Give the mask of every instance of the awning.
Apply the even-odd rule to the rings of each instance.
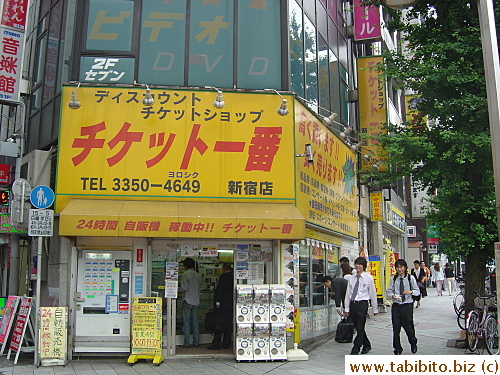
[[[72,199],[60,214],[59,234],[65,236],[147,237],[176,238],[266,239],[279,239],[296,240],[305,238],[305,219],[294,205],[288,204],[240,203],[176,202],[138,201],[95,200]]]

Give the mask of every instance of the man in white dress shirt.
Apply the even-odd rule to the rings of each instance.
[[[358,257],[355,261],[355,268],[356,274],[349,278],[345,300],[345,314],[351,318],[357,333],[353,343],[353,347],[350,354],[355,355],[359,354],[361,348],[361,354],[367,354],[371,349],[371,344],[366,334],[365,329],[366,319],[370,300],[372,305],[374,315],[378,315],[378,305],[373,276],[366,272],[367,264],[367,260],[362,257]]]

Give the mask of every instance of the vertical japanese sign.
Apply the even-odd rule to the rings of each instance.
[[[3,0],[2,17],[0,23],[0,92],[0,99],[19,100],[20,93],[19,90],[19,85],[21,78],[21,74],[24,40],[24,33],[27,15],[28,5],[28,0]]]
[[[355,39],[356,41],[379,40],[381,39],[381,17],[379,8],[373,5],[367,6],[362,5],[362,0],[354,0],[354,21]]]
[[[298,286],[299,274],[298,276],[299,268],[299,248],[297,244],[281,244],[281,255],[282,269],[281,273],[282,277],[282,283],[285,287],[285,295],[286,323],[286,328],[290,330],[294,328],[294,319],[296,310],[299,306],[299,293]]]
[[[67,307],[40,307],[38,314],[39,314],[39,358],[42,359],[66,359],[67,353],[67,331],[68,311]]]
[[[365,171],[370,169],[376,164],[380,170],[386,170],[387,166],[385,162],[387,158],[386,154],[381,148],[377,138],[379,134],[385,133],[383,126],[387,121],[387,110],[385,81],[380,75],[377,69],[377,64],[382,63],[384,59],[380,56],[375,56],[371,57],[357,58],[358,83],[359,101],[360,127],[361,131],[367,138],[363,147],[371,155],[370,159],[362,158],[362,169]]]
[[[383,199],[382,192],[377,192],[373,193],[370,193],[370,210],[371,214],[370,217],[371,221],[382,221],[383,219]]]
[[[389,286],[390,284],[390,280],[396,273],[395,265],[396,257],[394,252],[390,250],[388,250],[387,249],[385,259],[386,257],[385,270],[385,277],[386,285]]]
[[[373,277],[375,285],[376,293],[377,297],[379,298],[383,297],[382,273],[380,256],[369,256],[369,272],[372,277]]]
[[[328,129],[307,109],[299,102],[295,100],[295,133],[296,145],[295,154],[304,154],[305,144],[311,144],[313,154],[314,164],[310,166],[305,158],[296,158],[296,185],[297,207],[307,221],[328,229],[354,237],[358,237],[358,223],[355,155],[353,151]]]
[[[139,89],[80,87],[78,94],[79,101],[85,104],[85,110],[72,110],[65,106],[62,110],[60,133],[61,145],[59,152],[56,209],[60,212],[71,198],[97,199],[119,199],[169,201],[180,199],[195,201],[210,201],[294,203],[294,163],[293,130],[293,116],[280,116],[275,112],[281,101],[276,94],[223,93],[226,106],[222,109],[215,109],[212,105],[217,93],[213,91],[196,91],[160,89],[152,90],[156,102],[150,107],[144,107],[141,103],[145,90]],[[73,87],[64,87],[62,101],[69,102]],[[354,183],[354,177],[347,182]]]
[[[2,347],[0,353],[3,354],[10,332],[11,327],[15,317],[20,297],[16,296],[9,296],[6,304],[0,325],[0,343],[2,343]]]
[[[152,356],[161,355],[162,337],[162,297],[140,297],[138,298],[133,298],[132,311],[132,324],[131,333],[132,337],[131,348],[131,355],[150,355]]]
[[[32,299],[31,297],[22,297],[20,302],[19,311],[16,318],[13,330],[9,347],[9,355],[11,350],[19,352],[30,315]]]
[[[179,262],[165,262],[165,298],[177,298],[178,286],[178,282]]]

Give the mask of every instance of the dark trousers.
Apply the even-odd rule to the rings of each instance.
[[[400,304],[394,303],[391,308],[391,314],[393,330],[393,346],[394,350],[398,352],[402,352],[403,350],[400,339],[400,332],[402,326],[406,334],[409,342],[411,346],[417,345],[417,341],[415,333],[413,318],[413,303]]]
[[[231,346],[232,334],[233,329],[232,318],[233,315],[232,310],[224,310],[220,312],[223,314],[225,323],[223,331],[214,332],[214,337],[212,343],[212,347],[218,348],[222,348],[226,349]]]
[[[357,302],[351,300],[349,310],[350,308],[349,315],[353,323],[357,333],[355,338],[353,344],[352,352],[358,352],[362,346],[366,348],[371,348],[371,344],[367,336],[365,331],[365,327],[368,309],[368,301],[361,301]]]

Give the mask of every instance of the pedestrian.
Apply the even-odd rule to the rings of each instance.
[[[349,259],[348,258],[344,256],[345,257],[341,257],[339,261],[340,263],[341,268],[342,266],[342,264],[347,264],[351,270],[351,274],[354,270],[350,265]]]
[[[431,273],[428,267],[427,268],[424,261],[421,261],[420,266],[424,271],[425,275],[425,282],[424,282],[426,289],[428,289],[427,288],[430,284],[429,282],[431,277]],[[427,290],[426,290],[426,295],[424,296],[427,296]]]
[[[355,261],[355,268],[356,274],[349,278],[345,300],[345,315],[350,317],[353,323],[357,333],[350,354],[355,355],[359,354],[361,348],[361,354],[367,354],[371,349],[371,344],[366,334],[365,329],[366,319],[370,300],[372,305],[374,315],[378,315],[378,305],[373,276],[366,272],[367,264],[367,260],[362,257],[358,257]]]
[[[342,263],[341,265],[342,277],[348,280],[349,278],[353,276],[352,273],[352,269],[348,263]]]
[[[438,296],[442,296],[443,286],[444,280],[445,278],[443,270],[438,262],[436,262],[432,268],[432,277],[435,282],[436,282],[437,294]]]
[[[183,260],[183,264],[186,269],[181,278],[181,290],[184,292],[182,304],[184,342],[182,346],[186,348],[190,348],[190,327],[193,326],[193,347],[199,347],[199,330],[198,307],[200,303],[200,289],[201,279],[199,273],[195,271],[196,262],[192,258],[188,257]]]
[[[232,268],[230,264],[225,263],[222,267],[222,272],[219,278],[217,286],[214,293],[215,308],[218,314],[220,314],[224,322],[223,330],[214,332],[214,337],[211,345],[207,349],[214,350],[228,349],[231,344],[231,339],[233,327],[232,321],[233,313],[233,302],[234,276]]]
[[[414,276],[408,274],[407,262],[403,259],[399,259],[394,263],[397,273],[390,281],[390,285],[388,291],[388,297],[392,299],[393,303],[391,309],[391,317],[393,329],[393,346],[395,355],[401,355],[403,351],[401,344],[400,337],[401,326],[403,328],[409,341],[412,353],[417,353],[417,339],[415,333],[413,318],[413,297],[419,295],[420,291]]]
[[[420,260],[416,260],[412,263],[414,263],[414,267],[411,272],[411,273],[415,278],[420,291],[420,295],[415,297],[414,299],[416,303],[416,308],[420,307],[420,300],[426,295],[426,291],[425,284],[423,280],[425,279],[425,271],[420,266]]]
[[[445,266],[444,270],[444,274],[449,294],[451,296],[454,291],[455,277],[454,272],[449,263],[446,263]]]
[[[343,314],[342,309],[344,308],[346,291],[347,291],[348,280],[344,278],[333,278],[327,274],[323,279],[323,283],[330,291],[330,295],[333,296],[337,310],[337,313],[342,316]]]

